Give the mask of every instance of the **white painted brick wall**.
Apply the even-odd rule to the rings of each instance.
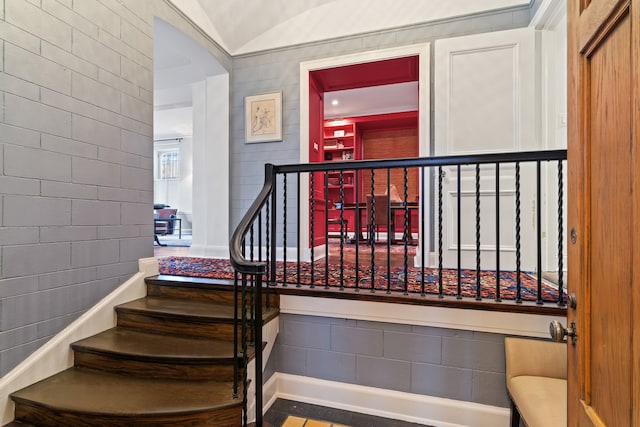
[[[72,206],[71,225],[115,225],[120,224],[120,204],[115,202],[101,201],[77,200],[72,200]]]
[[[71,113],[44,105],[40,103],[6,93],[5,96],[5,122],[10,124],[60,136],[67,137],[71,136]]]
[[[48,59],[56,62],[71,70],[79,73],[96,80],[98,76],[98,66],[95,64],[78,57],[73,54],[45,41],[42,41],[41,50],[42,56]]]
[[[6,163],[4,169],[4,174],[10,176],[69,182],[71,181],[71,158],[67,155],[31,148],[10,145],[6,145],[4,151],[4,156]]]
[[[61,48],[70,51],[72,42],[72,27],[64,22],[34,5],[24,0],[11,0],[5,3],[5,21],[20,28],[28,28],[30,33],[41,39],[48,41]],[[78,2],[81,3],[93,3],[91,2]]]
[[[82,157],[96,160],[97,156],[98,147],[94,145],[77,141],[70,139],[46,134],[42,134],[41,139],[41,147],[46,150],[53,151],[61,153],[72,154],[77,157]]]
[[[73,28],[78,30],[91,37],[97,40],[98,34],[98,26],[86,18],[72,10],[71,0],[66,5],[58,0],[42,0],[42,9],[57,18],[68,24]]]
[[[120,37],[120,25],[121,21],[119,16],[108,8],[96,1],[73,1],[73,10],[95,24],[100,28],[108,32],[116,37]]]
[[[96,40],[75,29],[73,31],[73,44],[72,53],[77,56],[87,61],[95,64],[115,74],[120,74],[120,54]]]
[[[71,200],[43,197],[29,197],[13,195],[5,195],[3,198],[4,203],[3,210],[3,226],[36,226],[71,225]]]
[[[71,267],[78,268],[101,265],[111,264],[119,262],[119,240],[96,240],[71,243]]]
[[[112,125],[103,123],[97,120],[85,117],[78,116],[74,116],[72,131],[72,138],[79,141],[85,142],[99,146],[116,149],[120,148],[120,128]]]

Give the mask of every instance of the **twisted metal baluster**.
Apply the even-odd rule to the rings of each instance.
[[[516,182],[515,184],[516,188],[516,224],[515,228],[516,234],[515,239],[516,237],[516,303],[522,303],[521,294],[521,209],[520,204],[521,200],[520,185],[520,162],[516,162],[515,176]]]
[[[249,296],[250,324],[250,333],[251,341],[255,343],[255,325],[254,308],[255,306],[254,293],[250,291]],[[249,258],[252,262],[254,259],[254,225],[251,225],[249,232],[249,251],[250,253]],[[255,275],[250,275],[250,285],[252,289],[255,287]]]
[[[287,178],[288,174],[284,174],[283,177],[283,286],[287,286]]]
[[[368,218],[369,223],[368,232],[368,237],[370,241],[371,253],[371,293],[375,293],[375,285],[374,281],[375,271],[375,240],[374,230],[375,224],[375,199],[374,195],[375,183],[375,169],[371,169],[371,218]]]
[[[270,197],[265,204],[265,214],[266,234],[265,238],[266,250],[266,277],[268,278],[267,283],[267,289],[275,283],[272,282],[271,271],[271,265],[270,258],[271,254],[270,251],[271,247],[270,242],[270,233],[271,229],[270,222]]]
[[[442,198],[443,194],[443,171],[441,166],[439,166],[438,170],[438,239],[439,257],[438,270],[439,298],[444,298],[443,289],[443,227],[442,223],[443,217],[443,202]]]
[[[412,236],[412,230],[409,229],[409,223],[408,196],[408,169],[406,166],[404,169],[404,202],[405,200],[404,209],[404,232],[405,236],[404,243],[404,294],[408,296],[408,244],[409,240]],[[395,223],[395,215],[392,219]],[[394,231],[395,234],[395,228]]]
[[[475,185],[476,201],[475,199],[476,217],[476,299],[477,301],[481,301],[481,254],[480,247],[481,237],[480,216],[481,212],[480,199],[480,164],[476,164]]]
[[[558,165],[558,306],[565,306],[566,304],[563,297],[563,246],[564,241],[563,232],[563,169],[562,160],[558,160]]]
[[[311,203],[310,210],[310,225],[311,223],[310,232],[311,243],[310,248],[311,262],[310,267],[311,281],[310,288],[314,289],[315,285],[315,259],[314,255],[315,239],[315,173],[311,171],[310,176],[310,186],[311,190],[310,205]]]
[[[339,189],[340,211],[340,217],[339,215],[340,222],[339,227],[340,243],[340,286],[339,288],[342,292],[344,289],[344,238],[343,234],[344,220],[344,171],[341,170],[339,176]]]

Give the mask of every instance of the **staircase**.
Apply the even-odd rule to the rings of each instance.
[[[242,425],[242,382],[235,397],[233,387],[234,363],[242,366],[242,353],[235,361],[233,351],[234,318],[233,287],[229,284],[161,280],[157,277],[146,279],[147,296],[115,307],[118,326],[72,344],[74,366],[56,375],[13,393],[11,397],[16,404],[14,426],[212,426],[229,427]],[[278,308],[272,308],[263,315],[263,324],[277,316]],[[277,307],[277,300],[273,295],[271,307]],[[252,345],[246,356],[253,357]],[[243,375],[242,369],[237,369],[240,380]]]

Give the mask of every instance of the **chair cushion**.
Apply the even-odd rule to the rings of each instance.
[[[566,427],[567,423],[567,381],[564,379],[534,376],[517,376],[508,380],[507,385],[510,394],[513,400],[516,404],[522,417],[526,422],[528,427]]]

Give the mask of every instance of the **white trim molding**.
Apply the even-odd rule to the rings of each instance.
[[[286,399],[387,418],[395,419],[438,427],[509,427],[510,409],[475,403],[364,386],[281,373],[275,373],[266,383],[264,388],[265,412],[277,398]]]
[[[548,338],[549,323],[554,320],[566,323],[566,318],[562,316],[555,316],[517,313],[497,312],[482,310],[459,309],[417,305],[400,305],[391,303],[347,300],[287,295],[280,295],[280,313],[349,319],[433,327],[494,333],[516,336]]]

